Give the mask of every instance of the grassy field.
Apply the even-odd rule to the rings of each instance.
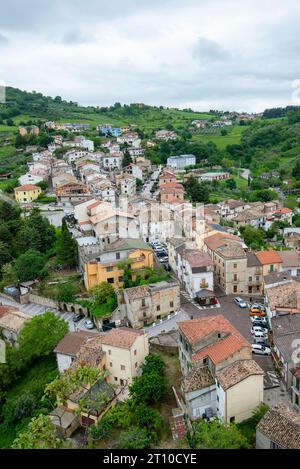
[[[158,109],[150,108],[138,113],[138,116],[134,114],[130,115],[120,115],[115,111],[102,112],[90,114],[78,114],[78,116],[66,117],[58,120],[61,122],[78,122],[89,123],[92,129],[95,129],[97,125],[109,123],[116,126],[134,125],[144,131],[150,131],[156,129],[163,129],[168,124],[172,124],[175,129],[182,127],[185,128],[195,119],[208,119],[212,117],[212,115],[207,113],[195,113],[172,109]]]
[[[197,142],[201,142],[206,143],[211,142],[215,143],[218,148],[223,149],[228,145],[234,144],[238,144],[240,143],[242,132],[248,127],[240,126],[233,126],[233,128],[229,131],[227,135],[222,136],[220,132],[213,134],[203,134],[205,133],[194,134],[191,141]]]

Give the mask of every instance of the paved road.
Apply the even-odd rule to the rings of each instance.
[[[22,305],[12,300],[10,300],[0,295],[0,303],[13,306],[27,314],[33,317],[39,315],[43,314],[45,311],[49,311],[53,312],[57,316],[58,316],[66,321],[68,325],[70,331],[79,330],[86,330],[83,324],[84,319],[77,323],[76,324],[72,321],[73,313],[60,311],[52,308],[48,308],[34,303],[30,303]],[[96,328],[95,331],[96,333]]]
[[[180,310],[177,315],[172,316],[169,320],[167,319],[162,321],[153,326],[146,327],[145,330],[148,334],[149,338],[157,336],[162,333],[168,332],[177,329],[177,321],[188,320],[189,316],[184,310]]]
[[[153,197],[151,190],[155,181],[151,179],[157,179],[160,173],[160,168],[159,168],[152,173],[151,178],[145,184],[145,188],[141,191],[141,195],[145,197],[149,198]]]
[[[249,176],[250,176],[251,179],[250,172],[250,170],[245,168],[240,168],[240,176],[245,179],[248,180]]]

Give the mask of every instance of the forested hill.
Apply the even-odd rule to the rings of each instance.
[[[60,119],[73,121],[76,120],[85,120],[90,123],[92,128],[98,123],[108,122],[115,125],[133,124],[139,126],[143,129],[152,128],[169,128],[170,130],[174,128],[179,129],[195,119],[211,118],[217,115],[212,111],[207,113],[195,112],[190,109],[181,110],[177,109],[152,106],[141,103],[126,104],[122,105],[118,103],[108,107],[98,106],[93,107],[89,106],[87,107],[81,106],[77,103],[64,101],[60,96],[53,98],[44,96],[43,93],[22,91],[11,87],[6,87],[6,105],[0,105],[0,118],[2,122],[7,119],[11,119],[23,115],[38,119],[58,120]]]

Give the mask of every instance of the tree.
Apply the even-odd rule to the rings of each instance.
[[[207,185],[203,183],[200,184],[197,179],[193,176],[190,176],[184,185],[185,187],[186,192],[188,196],[192,201],[193,202],[199,202],[208,203],[209,199],[209,191]]]
[[[225,183],[227,187],[231,190],[232,190],[236,189],[237,185],[236,186],[236,181],[233,179],[227,179]]]
[[[0,241],[0,278],[1,276],[1,270],[4,265],[8,263],[12,260],[12,256],[11,256],[9,247],[4,242]]]
[[[250,226],[251,225],[247,225],[245,226],[240,228],[240,231],[243,238],[247,246],[252,248],[255,249],[259,249],[264,245],[265,241],[265,235],[266,235],[261,229],[257,229]]]
[[[11,221],[9,220],[19,219],[21,211],[19,207],[8,202],[3,200],[0,200],[0,221],[2,222]]]
[[[190,444],[193,449],[246,449],[250,447],[246,439],[237,428],[235,424],[226,425],[216,419],[210,422],[200,419],[192,423],[192,430],[190,434]]]
[[[59,260],[64,266],[75,267],[77,263],[77,246],[76,242],[73,238],[67,227],[65,219],[63,219],[61,231],[61,238],[59,242],[57,252]]]
[[[30,249],[16,259],[14,266],[19,280],[22,281],[26,281],[33,280],[39,277],[43,277],[45,273],[44,269],[45,261],[45,256],[39,252],[33,249]]]
[[[64,302],[69,303],[74,302],[75,298],[75,295],[77,291],[76,285],[73,285],[75,284],[68,282],[70,283],[59,284],[56,291],[56,300],[59,302]]]
[[[16,402],[14,408],[13,419],[16,421],[23,419],[23,418],[31,415],[34,410],[36,406],[36,401],[35,397],[31,394],[27,392],[27,393],[20,396]]]
[[[129,151],[126,149],[124,153],[124,156],[122,162],[122,167],[126,167],[131,163],[133,162],[132,157],[130,155]]]
[[[300,158],[298,158],[294,167],[292,171],[292,176],[298,179],[300,178]]]
[[[129,431],[120,433],[120,437],[119,446],[123,449],[145,449],[150,447],[150,440],[147,433],[146,429],[139,427],[132,427]]]
[[[142,375],[134,378],[133,383],[129,387],[130,394],[133,402],[136,403],[142,403],[149,404],[161,401],[166,392],[166,380],[164,370],[165,368],[161,358],[154,355],[146,357],[145,362],[142,366]]]
[[[68,331],[68,323],[51,312],[45,312],[44,314],[33,317],[30,321],[26,322],[19,335],[18,344],[19,342],[19,349],[24,360],[30,361],[38,357],[50,355],[57,344],[65,335]]]
[[[31,213],[29,217],[24,220],[23,221],[19,230],[17,234],[15,244],[17,252],[20,254],[24,253],[27,249],[34,249],[42,253],[46,253],[53,247],[56,240],[55,228],[49,224],[48,220],[41,215],[39,209],[34,208]]]
[[[93,300],[96,305],[100,305],[106,303],[109,297],[115,297],[115,292],[113,286],[109,283],[104,281],[99,284],[94,286],[90,291],[91,296]]]
[[[22,431],[14,441],[12,445],[12,449],[58,449],[63,448],[65,444],[63,440],[58,437],[57,432],[51,421],[49,416],[45,415],[39,415],[38,417],[32,418],[26,430]]]
[[[4,287],[11,284],[17,284],[18,282],[18,276],[14,267],[12,263],[6,263],[6,264],[2,266],[1,273],[2,276],[1,287]]]
[[[30,216],[28,218],[28,223],[36,229],[39,234],[38,239],[36,243],[36,247],[40,252],[45,253],[52,248],[56,240],[55,228],[51,225],[47,219],[42,216],[38,208],[34,208],[31,212]]]

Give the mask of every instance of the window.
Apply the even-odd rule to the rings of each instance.
[[[136,361],[135,366],[136,369],[138,367],[138,363]]]
[[[237,281],[238,279],[237,274],[234,274],[234,281]]]
[[[113,378],[115,379],[113,380],[118,381],[118,378],[116,377]]]
[[[124,371],[126,370],[124,369],[126,369],[124,365],[121,365],[121,370]]]
[[[143,312],[143,317],[146,318],[147,316],[146,312]]]
[[[270,444],[270,449],[280,449],[280,446],[277,444],[271,441]]]
[[[124,279],[123,276],[119,276],[118,279],[119,282],[123,282]]]
[[[142,299],[142,307],[146,306],[146,304],[145,299]]]
[[[157,305],[157,309],[156,307],[157,311],[160,311],[160,305]]]
[[[233,268],[237,268],[237,264],[235,262],[233,265]]]
[[[137,350],[135,348],[134,353],[135,357],[137,354]]]
[[[173,307],[174,306],[174,302],[172,300],[170,303],[170,307]]]
[[[217,394],[217,400],[219,403],[219,396]]]
[[[114,366],[113,365],[111,361],[110,363],[110,367]]]
[[[111,354],[111,350],[109,348],[108,353],[110,356]]]
[[[233,288],[233,292],[236,293],[237,292],[237,288],[236,284]]]
[[[112,277],[113,278],[109,278],[108,277],[107,282],[113,284],[114,282],[114,278]]]
[[[120,258],[120,254],[118,251],[116,254],[116,260],[119,260]]]
[[[107,267],[106,270],[108,272],[112,272],[113,271],[113,267],[111,266],[112,267]]]
[[[252,276],[249,276],[249,282],[252,282]]]
[[[122,379],[120,379],[120,385],[123,386],[124,386],[124,380]]]
[[[275,271],[274,270],[274,265],[270,265],[269,270],[271,272]]]
[[[235,421],[235,416],[231,417],[230,418],[230,423],[234,423]]]

